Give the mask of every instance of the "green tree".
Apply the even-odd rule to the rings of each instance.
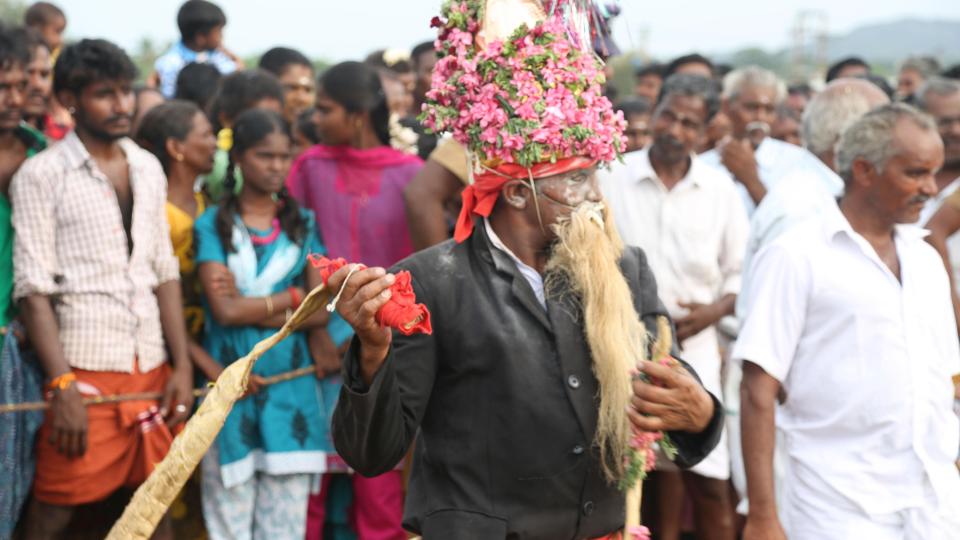
[[[771,54],[763,49],[755,47],[740,50],[734,53],[731,58],[731,63],[737,67],[749,65],[756,65],[771,70],[778,71],[783,65],[782,59],[776,54]]]
[[[139,43],[135,51],[131,56],[139,70],[140,80],[142,81],[148,77],[153,71],[153,67],[156,60],[166,47],[159,47],[150,37],[144,37]]]

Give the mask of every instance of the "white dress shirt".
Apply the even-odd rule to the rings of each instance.
[[[669,191],[658,177],[649,160],[648,149],[625,154],[623,164],[615,163],[609,172],[599,170],[600,183],[618,230],[626,244],[644,249],[658,285],[658,294],[673,319],[684,316],[689,312],[680,303],[709,304],[728,294],[738,294],[740,289],[740,271],[748,226],[739,196],[732,180],[722,171],[705,165],[694,155],[686,176]],[[716,328],[712,326],[682,343],[682,356],[700,375],[706,389],[717,395],[721,395],[720,378],[721,359]],[[723,440],[716,455],[712,454],[693,471],[705,476],[724,479],[729,478],[729,456]]]
[[[817,158],[817,163],[810,163],[787,174],[767,194],[755,210],[750,219],[749,235],[743,261],[743,292],[737,299],[737,317],[742,320],[745,316],[744,307],[749,300],[746,292],[751,275],[752,262],[758,252],[792,227],[809,219],[813,219],[836,208],[836,198],[842,194],[844,187],[843,180]]]
[[[824,171],[831,172],[815,156],[805,149],[767,136],[755,151],[755,158],[757,163],[759,178],[768,191],[772,190],[783,178],[792,173],[803,171],[813,174],[822,175]],[[720,168],[729,173],[721,161],[719,152],[714,149],[701,154],[703,162],[714,167]],[[756,206],[745,187],[739,182],[735,182],[742,199],[744,207],[751,216]]]
[[[543,308],[546,309],[545,296],[545,291],[543,278],[537,270],[521,261],[503,242],[494,230],[487,218],[483,218],[485,230],[492,245],[510,257],[516,265],[518,270],[531,287],[538,301]]]
[[[952,412],[953,388],[950,376],[960,370],[960,358],[947,277],[937,253],[922,239],[926,232],[914,226],[896,226],[895,241],[902,276],[899,282],[866,240],[853,229],[835,205],[819,219],[796,226],[761,251],[754,262],[748,293],[750,300],[732,358],[752,362],[780,381],[788,395],[777,416],[790,462],[786,488],[794,506],[818,497],[791,497],[788,492],[799,484],[822,491],[824,501],[838,493],[868,515],[881,515],[926,505],[931,490],[940,505],[960,509],[960,480],[953,462],[960,437],[960,427]]]

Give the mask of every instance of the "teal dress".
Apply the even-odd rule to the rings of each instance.
[[[258,393],[236,403],[217,439],[223,485],[229,488],[244,482],[258,472],[270,474],[320,473],[326,470],[327,454],[334,451],[330,434],[330,421],[340,384],[338,378],[319,379],[309,375],[265,387]],[[236,252],[227,254],[216,232],[215,221],[218,206],[213,206],[195,221],[196,260],[198,265],[207,262],[221,263],[230,268],[243,296],[260,297],[283,291],[293,286],[304,287],[302,277],[308,254],[325,252],[317,237],[312,211],[300,210],[307,220],[307,235],[301,245],[294,244],[282,230],[275,240],[265,245],[249,242],[249,237],[269,237],[271,232],[247,228],[237,218],[233,236]],[[276,329],[253,326],[221,326],[212,316],[208,302],[204,299],[205,326],[204,347],[221,365],[227,366],[250,351],[258,342],[274,333]],[[305,332],[296,332],[265,353],[254,366],[253,374],[268,377],[312,365]]]

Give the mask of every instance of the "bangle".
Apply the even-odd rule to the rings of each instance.
[[[47,387],[47,391],[59,390],[63,391],[76,382],[76,376],[74,372],[70,371],[53,378],[48,384]]]
[[[291,298],[291,309],[295,310],[299,307],[302,302],[302,299],[298,291],[293,287],[289,287],[287,290]]]
[[[271,296],[266,296],[264,297],[265,301],[267,310],[267,317],[268,317],[272,316],[274,312],[274,308],[273,301]]]

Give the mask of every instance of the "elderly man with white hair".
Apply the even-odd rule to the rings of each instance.
[[[773,72],[756,66],[748,66],[730,72],[723,80],[723,112],[731,121],[732,135],[723,140],[713,149],[702,154],[703,161],[712,166],[725,168],[737,182],[746,209],[750,215],[769,190],[790,172],[816,165],[807,152],[797,146],[769,137],[771,125],[775,122],[777,105],[784,100],[786,93],[785,85]]]
[[[960,538],[960,479],[954,464],[960,429],[952,411],[952,375],[960,371],[960,355],[949,297],[948,277],[935,251],[923,241],[924,231],[914,226],[926,201],[937,191],[934,176],[943,163],[944,150],[933,119],[909,106],[895,103],[870,111],[846,130],[837,145],[835,165],[846,186],[840,202],[819,216],[787,231],[756,256],[749,285],[747,314],[732,356],[743,365],[742,437],[750,506],[743,539],[814,539],[931,540]],[[782,431],[788,463],[780,509],[774,494],[773,465],[775,424]]]

